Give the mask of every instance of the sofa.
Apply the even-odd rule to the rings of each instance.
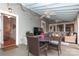
[[[76,43],[77,38],[77,34],[75,33],[70,33],[69,35],[65,35],[64,38],[64,40],[65,42]]]

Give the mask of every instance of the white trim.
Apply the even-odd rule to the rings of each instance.
[[[16,18],[16,45],[19,45],[18,33],[18,28],[19,28],[18,24],[19,20],[18,22],[19,18],[18,15],[11,13],[10,13],[6,11],[0,10],[0,14],[1,13],[9,15],[17,17]]]
[[[41,29],[43,27],[42,24],[43,22],[45,24],[45,28],[43,28],[45,33],[46,31],[46,22],[42,20],[41,21]]]
[[[66,24],[64,24],[64,33],[66,30]]]
[[[0,10],[0,13],[11,15],[16,17],[18,15],[11,13],[10,13],[6,11]]]
[[[76,22],[66,22],[62,23],[55,23],[51,25],[56,25],[67,24],[74,24]]]
[[[16,45],[19,45],[19,37],[18,35],[19,31],[18,33],[19,28],[18,30],[19,26],[19,22],[18,24],[19,20],[19,18],[17,14],[16,17]]]
[[[0,47],[1,49],[1,44],[3,44],[3,25],[2,14],[0,14]]]
[[[77,16],[77,42],[79,45],[79,13]]]

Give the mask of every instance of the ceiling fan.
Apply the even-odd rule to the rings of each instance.
[[[51,18],[52,15],[56,15],[56,13],[52,11],[48,10],[45,10],[43,14],[42,14],[40,18],[45,18],[43,17],[50,18]]]

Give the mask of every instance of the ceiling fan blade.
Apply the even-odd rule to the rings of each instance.
[[[40,18],[42,19],[42,18],[46,16],[44,15],[43,14]]]

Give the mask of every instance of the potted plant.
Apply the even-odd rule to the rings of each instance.
[[[26,34],[26,36],[33,36],[33,33],[30,33],[30,31],[27,31]]]

